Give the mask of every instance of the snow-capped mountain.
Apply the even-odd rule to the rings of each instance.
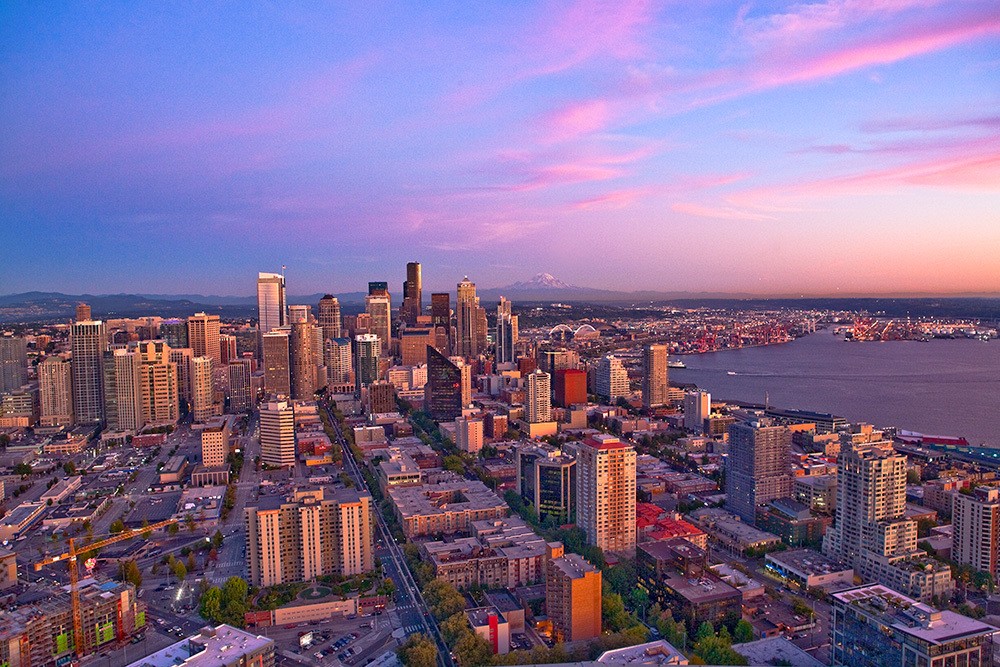
[[[526,290],[551,289],[557,290],[566,289],[573,289],[573,287],[548,273],[538,273],[529,280],[516,282],[499,289],[510,291],[522,291]]]

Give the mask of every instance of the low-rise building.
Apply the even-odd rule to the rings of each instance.
[[[198,634],[175,643],[128,665],[128,667],[273,667],[275,660],[275,642],[269,638],[257,635],[224,624],[214,627],[205,627]]]
[[[848,587],[854,584],[854,572],[852,568],[811,549],[800,549],[766,554],[765,565],[766,570],[781,578],[794,583],[803,588],[821,587],[826,588]]]
[[[466,533],[470,530],[473,521],[507,517],[509,506],[479,480],[468,480],[446,471],[437,475],[434,483],[427,483],[410,486],[390,486],[387,491],[405,535],[410,538],[427,535]]]
[[[506,655],[510,650],[510,626],[503,614],[493,606],[466,609],[465,613],[475,633],[487,641],[494,655]]]

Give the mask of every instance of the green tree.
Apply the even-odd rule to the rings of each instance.
[[[696,643],[710,637],[715,637],[716,633],[712,623],[706,620],[701,623],[696,632],[695,639]]]
[[[188,554],[187,563],[186,567],[188,571],[194,571],[197,566],[197,562],[195,553],[193,551]]]
[[[20,463],[15,465],[13,469],[13,474],[25,477],[32,474],[32,470],[31,466],[25,463]]]
[[[450,647],[454,647],[463,636],[472,632],[471,627],[464,613],[460,612],[449,617],[440,623],[439,629],[446,644]]]
[[[694,652],[705,664],[716,665],[747,665],[748,661],[744,656],[733,650],[730,644],[724,639],[713,635],[705,637],[695,643]]]
[[[423,589],[423,595],[432,613],[437,620],[441,621],[465,609],[465,598],[449,583],[441,579],[433,579]]]
[[[746,619],[742,619],[735,625],[734,636],[734,643],[742,643],[749,642],[754,640],[754,632],[753,627]]]
[[[122,520],[118,519],[111,524],[109,528],[109,532],[113,535],[120,534],[125,530],[125,526]]]
[[[142,523],[141,536],[144,540],[148,540],[151,536],[152,532],[149,528],[149,521],[145,518]]]
[[[176,535],[179,531],[179,527],[177,523],[171,523],[167,528],[168,533],[171,535]]]
[[[409,636],[406,641],[397,650],[397,656],[402,664],[406,667],[436,667],[437,659],[437,649],[435,643],[425,635],[418,633]]]
[[[222,622],[223,617],[222,604],[222,592],[220,588],[216,587],[211,587],[201,596],[200,603],[200,615],[205,619],[217,624]]]
[[[77,470],[75,465],[72,461],[68,461],[63,465],[63,469],[66,475],[75,475]]]
[[[390,597],[394,594],[396,587],[392,579],[387,576],[380,584],[377,590],[377,594],[383,596]]]
[[[211,543],[214,548],[218,549],[223,545],[224,537],[220,530],[217,530],[212,537]]]
[[[177,560],[179,561],[175,561],[171,569],[172,572],[179,582],[183,582],[187,574],[187,569],[182,561]]]
[[[614,632],[618,632],[623,630],[630,625],[631,620],[628,613],[625,609],[622,597],[617,593],[610,593],[602,596],[602,617],[605,627]]]
[[[493,653],[491,648],[487,641],[477,634],[470,632],[462,637],[455,646],[453,652],[458,663],[462,667],[483,667],[490,664],[493,657]]]
[[[187,513],[184,518],[185,524],[188,530],[193,533],[196,529],[196,525],[194,516],[190,513]]]
[[[249,586],[246,581],[239,577],[231,577],[222,585],[222,599],[223,621],[237,627],[243,627],[245,623],[245,614],[248,610],[247,599],[249,591]]]
[[[123,578],[137,588],[141,587],[142,583],[142,576],[141,571],[137,564],[134,560],[128,560],[121,564],[120,569],[120,573]]]

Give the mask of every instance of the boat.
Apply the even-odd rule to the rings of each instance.
[[[685,362],[677,360],[679,361],[668,361],[667,364],[668,368],[679,369],[683,369],[687,368]]]
[[[730,371],[727,371],[727,375],[734,376],[738,374],[734,371]]]

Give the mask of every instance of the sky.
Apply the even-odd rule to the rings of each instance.
[[[370,279],[402,283],[406,261],[422,261],[425,289],[452,288],[465,274],[484,287],[502,286],[545,271],[570,284],[608,289],[823,294],[1000,292],[1000,4],[994,0],[830,0],[814,2],[601,1],[467,3],[440,2],[199,2],[3,3],[0,19],[0,294],[27,291],[252,294],[257,271],[277,271],[284,264],[290,293],[362,291]]]

